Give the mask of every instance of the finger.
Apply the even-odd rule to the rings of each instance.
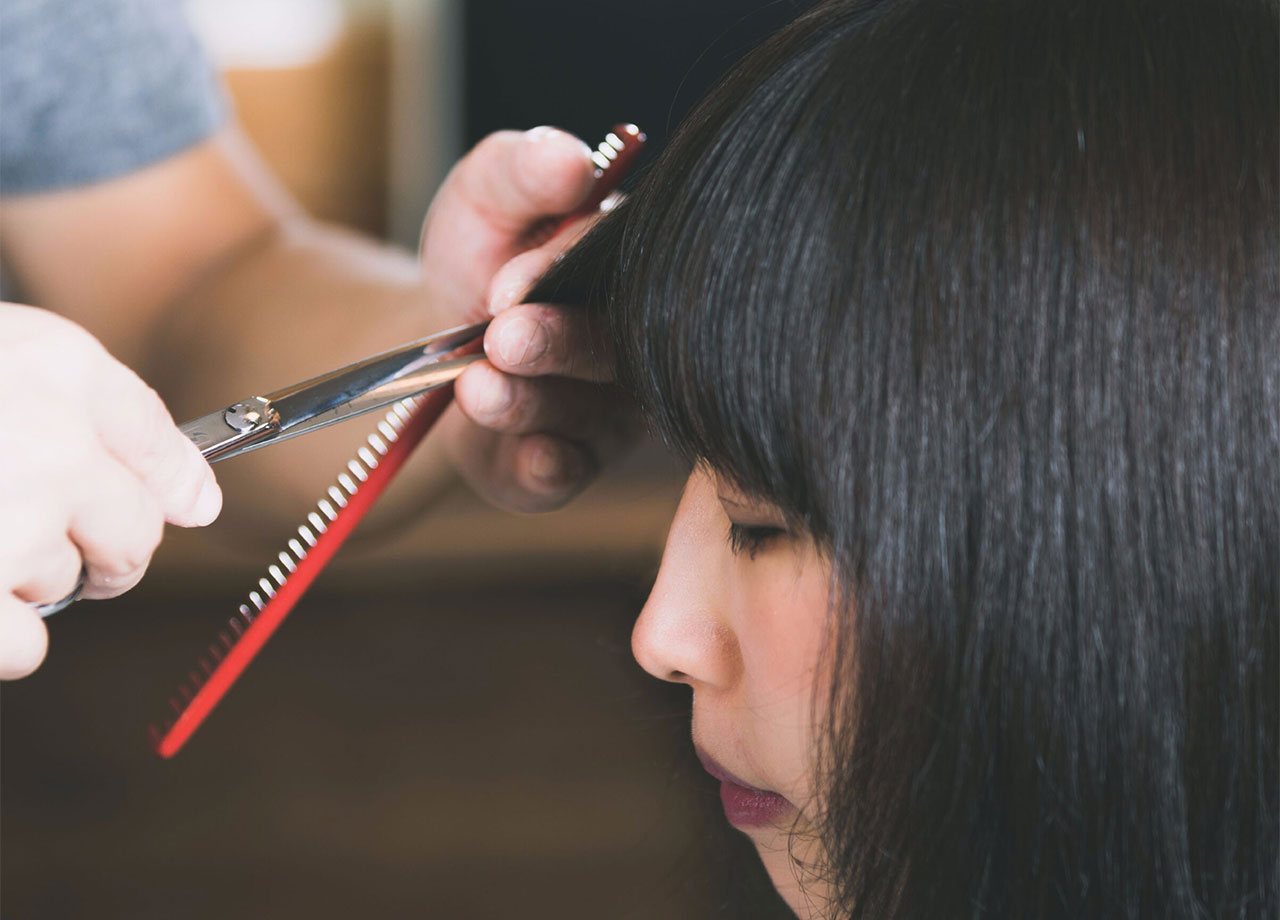
[[[522,304],[504,311],[494,318],[486,332],[484,344],[486,355],[493,366],[501,371],[522,376],[555,375],[596,382],[611,381],[614,375],[612,351],[603,319],[581,308],[538,304]]]
[[[122,365],[113,362],[99,377],[90,395],[91,410],[102,446],[135,476],[160,507],[164,519],[180,526],[202,526],[212,522],[220,512],[222,496],[211,469],[192,442],[180,432],[160,398],[138,377]]]
[[[560,508],[581,492],[594,479],[598,467],[591,455],[579,445],[553,435],[536,434],[523,436],[494,436],[491,471],[486,484],[492,491],[490,498],[505,509],[525,513],[542,513]]]
[[[0,593],[0,681],[24,677],[36,669],[43,660],[47,652],[48,640],[47,630],[40,616],[29,604],[6,593]]]
[[[507,510],[532,513],[553,510],[563,505],[591,482],[598,468],[596,460],[586,448],[569,440],[545,434],[519,436],[500,434],[477,426],[455,407],[440,422],[447,431],[444,441],[456,467],[476,492],[492,503]]]
[[[156,498],[134,474],[119,463],[105,458],[91,489],[86,489],[77,503],[70,522],[69,536],[79,549],[87,574],[83,596],[87,598],[106,598],[124,593],[140,581],[163,534],[164,513]]]
[[[75,589],[79,579],[82,565],[80,552],[73,542],[64,534],[54,539],[43,541],[37,550],[29,554],[25,569],[13,591],[14,596],[27,602],[40,605],[54,603],[66,597]]]
[[[495,273],[490,283],[486,300],[490,315],[495,315],[523,301],[527,293],[562,253],[572,247],[593,225],[598,216],[590,216],[574,220],[548,242],[538,247],[514,256]]]
[[[526,295],[533,285],[547,270],[555,259],[555,252],[544,246],[517,255],[502,266],[494,276],[488,289],[487,302],[489,314],[495,316],[524,301]]]
[[[595,476],[599,468],[597,460],[581,446],[563,438],[541,432],[516,438],[510,449],[514,483],[520,488],[526,508],[533,511],[548,510],[562,506],[581,491]]]
[[[498,132],[481,141],[446,177],[433,209],[447,226],[451,217],[477,214],[498,234],[505,236],[525,231],[546,217],[570,213],[585,201],[591,191],[594,179],[594,166],[590,160],[590,147],[571,134],[551,127],[541,126],[525,132]]]
[[[544,127],[523,133],[501,132],[484,139],[448,174],[427,215],[420,245],[425,277],[443,303],[473,304],[478,318],[485,312],[481,299],[494,273],[513,256],[529,247],[526,234],[548,217],[569,213],[581,205],[590,193],[595,174],[588,147],[570,134]]]
[[[616,387],[586,383],[562,377],[526,378],[502,373],[484,361],[471,366],[455,383],[455,397],[461,410],[477,424],[498,433],[520,435],[536,433],[554,434],[589,446],[594,452],[612,454],[625,442],[632,427],[632,412],[629,402]]]

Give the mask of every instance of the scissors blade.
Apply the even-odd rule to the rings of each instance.
[[[286,440],[385,406],[452,382],[468,365],[481,358],[485,322],[438,333],[303,382],[260,396],[255,396],[183,424],[180,429],[194,442],[208,461],[213,462]]]

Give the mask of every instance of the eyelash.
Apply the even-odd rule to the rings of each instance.
[[[735,555],[749,554],[749,558],[754,559],[757,552],[766,547],[771,541],[784,534],[784,530],[778,527],[770,526],[750,526],[731,523],[729,529],[729,542],[731,550]]]

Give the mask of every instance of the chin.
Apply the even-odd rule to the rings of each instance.
[[[810,838],[796,837],[786,831],[775,829],[762,829],[748,834],[754,844],[770,879],[784,901],[801,920],[831,920],[829,887],[809,869],[817,861],[806,857],[816,849],[817,841]]]

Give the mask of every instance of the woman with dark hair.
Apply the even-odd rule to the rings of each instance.
[[[823,3],[750,55],[687,122],[640,187],[544,278],[530,299],[588,303],[605,311],[619,374],[666,440],[694,463],[652,595],[635,628],[634,653],[651,674],[693,687],[693,741],[721,785],[727,816],[754,840],[774,881],[800,916],[877,918],[1032,917],[1275,917],[1277,910],[1277,663],[1280,604],[1280,287],[1277,8],[1264,0],[964,0]]]

